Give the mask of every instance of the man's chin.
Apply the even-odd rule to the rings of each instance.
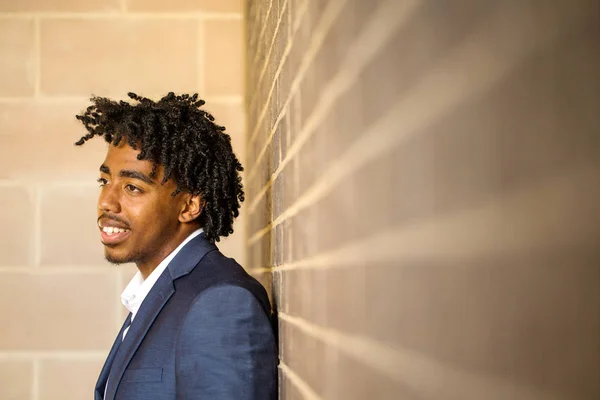
[[[115,254],[107,248],[106,250],[105,248],[105,259],[110,263],[117,265],[133,262],[134,260],[129,256],[125,255],[121,255]]]

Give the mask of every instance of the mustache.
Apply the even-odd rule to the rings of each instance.
[[[121,218],[116,216],[104,213],[100,215],[97,220],[97,224],[102,219],[115,221],[120,223],[124,225],[128,230],[130,226],[129,226],[128,222]]]

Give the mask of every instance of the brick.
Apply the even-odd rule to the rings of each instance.
[[[41,21],[41,55],[42,59],[41,82],[41,89],[44,94],[55,95],[117,95],[122,96],[130,90],[151,97],[163,95],[170,91],[179,92],[199,90],[197,58],[198,44],[198,23],[194,21],[141,19],[128,20],[118,19],[85,20],[77,19],[54,19]]]
[[[292,234],[295,239],[293,248],[292,249],[292,261],[297,261],[316,254],[318,235],[318,230],[323,227],[318,223],[318,216],[314,208],[305,208],[297,213],[291,221],[291,226]]]
[[[302,120],[301,122],[302,108],[301,97],[299,92],[296,92],[292,97],[290,103],[290,111],[289,109],[290,117],[290,140],[289,144],[292,145],[300,134],[302,130]]]
[[[486,371],[489,375],[498,375],[536,387],[572,394],[571,398],[586,398],[600,392],[600,385],[595,376],[600,366],[600,360],[590,350],[600,347],[600,319],[597,312],[600,296],[595,287],[600,278],[600,270],[591,253],[577,255],[556,249],[512,255],[505,252],[501,256],[475,257],[468,259],[404,262],[400,265],[370,265],[365,275],[366,309],[379,311],[368,314],[365,321],[369,336],[399,347],[406,348],[462,370]],[[393,302],[388,293],[395,293]]]
[[[32,19],[16,19],[0,18],[0,52],[2,55],[2,62],[0,62],[0,96],[29,96],[34,94],[34,82],[36,74],[34,44],[34,25]],[[8,3],[8,0],[1,3]]]
[[[291,220],[288,219],[282,222],[282,226],[283,228],[282,230],[283,240],[282,244],[283,262],[285,264],[292,262],[293,248],[296,242],[296,238],[293,235],[294,231],[292,228]]]
[[[75,141],[86,132],[82,125],[75,119],[75,115],[87,107],[88,102],[84,100],[47,101],[42,100],[6,101],[0,100],[0,135],[46,136],[55,135],[69,136]]]
[[[271,220],[271,192],[269,189],[266,194],[260,200],[255,209],[251,215],[251,218],[248,232],[250,237],[265,227]]]
[[[0,362],[0,398],[9,400],[30,399],[32,395],[33,379],[33,363],[30,361],[14,361],[4,360]]]
[[[209,111],[215,118],[215,123],[226,127],[225,132],[231,136],[232,140],[232,146],[235,153],[242,163],[242,165],[246,166],[246,116],[244,110],[244,106],[242,103],[232,104],[213,102],[208,102],[203,108]]]
[[[365,320],[367,316],[367,309],[364,304],[365,286],[364,282],[366,273],[365,268],[349,267],[342,268],[335,266],[326,269],[312,268],[305,268],[281,271],[282,275],[283,293],[287,294],[280,305],[285,313],[305,319],[319,325],[345,332],[350,332],[363,335],[366,331]],[[393,309],[393,302],[388,308]]]
[[[126,0],[126,7],[128,11],[143,12],[215,12],[238,13],[242,13],[243,3],[241,0],[176,0],[168,2],[157,0]]]
[[[393,155],[389,157],[383,157],[353,173],[350,178],[343,179],[332,187],[313,207],[317,221],[321,221],[325,218],[336,223],[325,224],[316,232],[315,251],[320,252],[331,250],[349,242],[355,241],[367,237],[373,232],[393,227],[395,220],[389,215],[395,212],[394,207],[403,207],[392,202],[393,179],[394,173],[391,168]]]
[[[319,309],[316,303],[309,310],[314,319],[324,325],[343,332],[349,332],[363,334],[367,331],[366,323],[369,309],[365,304],[367,291],[365,282],[369,270],[361,267],[333,267],[327,268],[319,277],[318,271],[313,273],[312,281],[323,280],[325,283],[316,288],[322,291],[318,297],[324,297],[323,309]],[[391,301],[387,309],[393,315],[395,301]],[[392,282],[395,276],[389,278]],[[345,304],[342,310],[340,304]],[[378,314],[384,310],[377,310]]]
[[[22,180],[29,181],[60,181],[60,180],[93,182],[98,177],[98,168],[105,156],[107,147],[103,139],[94,139],[80,147],[73,145],[86,131],[82,128],[76,133],[76,128],[72,129],[73,133],[68,129],[53,131],[46,134],[0,135],[0,179]],[[66,123],[65,128],[71,125]]]
[[[118,298],[115,275],[110,272],[70,273],[40,273],[36,274],[3,272],[0,281],[0,311],[7,320],[20,322],[5,325],[0,336],[0,351],[82,350],[101,351],[109,349],[116,333],[114,303]],[[18,308],[13,305],[18,298]]]
[[[2,255],[0,258],[0,265],[18,266],[19,265],[31,265],[34,261],[34,223],[35,207],[33,197],[33,193],[23,187],[13,186],[0,187],[0,203],[3,205],[0,209],[0,224],[3,228],[3,232],[0,236],[0,243],[2,243]]]
[[[92,186],[86,187],[75,187],[61,186],[46,189],[41,192],[41,265],[105,265],[103,253],[103,246],[100,241],[100,233],[97,224],[97,198],[100,190]]]
[[[288,348],[282,361],[292,370],[316,393],[320,395],[324,392],[327,377],[325,361],[326,353],[326,345],[322,340],[318,339],[295,326],[289,328],[284,328],[287,334],[285,338]],[[284,326],[290,323],[283,321]]]
[[[205,93],[212,96],[217,95],[238,95],[243,93],[243,80],[244,72],[243,49],[243,21],[211,21],[209,20],[204,22],[204,47],[205,51],[204,58],[205,66],[204,64]]]
[[[100,2],[92,0],[71,1],[69,0],[24,0],[18,1],[4,0],[0,0],[0,12],[42,12],[46,11],[61,12],[81,12],[100,11],[104,12],[117,11],[121,8],[119,0],[109,0]]]
[[[314,133],[304,144],[299,152],[294,156],[298,158],[300,171],[302,171],[299,176],[299,193],[301,194],[307,191],[324,172],[313,167],[316,161],[318,149],[317,147],[317,141],[320,140]]]
[[[280,123],[280,140],[281,162],[287,156],[287,152],[288,148],[290,132],[290,124],[289,107],[282,110],[284,116]]]
[[[330,356],[327,362],[326,373],[328,376],[326,398],[334,400],[355,400],[370,399],[393,400],[400,399],[420,400],[424,398],[422,393],[417,393],[400,383],[394,381],[369,367],[364,361],[348,355],[341,351],[334,349],[328,349]],[[445,398],[447,394],[441,388],[439,398]]]
[[[39,400],[53,400],[57,399],[66,400],[77,400],[88,398],[94,387],[104,362],[103,358],[102,360],[92,360],[88,361],[72,360],[65,361],[61,360],[45,360],[41,362],[39,382]]]
[[[318,67],[313,61],[308,67],[301,82],[299,91],[300,93],[301,109],[302,113],[300,118],[302,127],[304,128],[308,120],[315,112],[317,103],[319,100],[325,86],[327,82],[318,81],[319,76]],[[319,51],[327,51],[322,49]]]
[[[279,399],[284,400],[304,400],[305,398],[302,393],[295,384],[286,374],[279,370]]]
[[[485,99],[466,100],[449,114],[419,133],[425,135],[433,135],[436,189],[440,194],[436,200],[436,208],[445,212],[483,202],[491,196],[529,186],[540,180],[585,163],[594,162],[600,149],[600,141],[597,134],[600,121],[594,107],[600,100],[600,57],[592,57],[593,39],[587,36],[588,29],[583,29],[574,44],[572,38],[566,37],[547,50],[539,53],[514,69],[502,82],[487,90]],[[458,146],[460,142],[469,142],[468,151]],[[444,126],[444,134],[437,130]],[[551,67],[547,64],[556,58]],[[557,58],[555,52],[562,55]]]

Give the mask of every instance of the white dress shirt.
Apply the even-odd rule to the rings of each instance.
[[[132,323],[138,311],[144,300],[162,273],[164,272],[168,265],[183,247],[194,238],[202,233],[203,229],[198,229],[192,233],[156,267],[148,277],[144,280],[139,270],[134,276],[121,294],[121,300],[123,304],[131,313],[131,321]],[[123,340],[129,330],[129,326],[123,332]]]

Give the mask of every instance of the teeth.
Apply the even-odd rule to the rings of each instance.
[[[123,233],[127,231],[128,230],[120,228],[114,227],[105,227],[102,229],[106,234],[110,235],[118,233]]]

